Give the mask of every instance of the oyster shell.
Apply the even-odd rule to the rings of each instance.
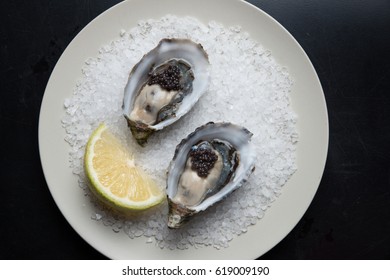
[[[199,212],[205,210],[217,202],[221,201],[228,195],[241,186],[248,178],[255,168],[255,154],[253,146],[250,141],[253,134],[241,126],[229,123],[216,123],[210,122],[198,128],[186,138],[177,146],[173,159],[170,164],[168,171],[167,186],[167,194],[169,205],[168,227],[173,228],[178,228],[188,221],[190,217]]]
[[[133,68],[129,76],[128,82],[125,88],[123,104],[123,112],[134,137],[140,145],[144,145],[150,135],[155,131],[160,130],[176,121],[190,110],[207,89],[209,78],[209,67],[208,56],[201,45],[187,39],[162,39],[157,46],[143,57]]]

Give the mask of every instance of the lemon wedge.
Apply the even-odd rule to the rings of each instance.
[[[84,165],[86,174],[90,182],[90,188],[103,202],[117,210],[125,211],[140,210],[146,210],[162,202],[166,196],[164,191],[158,187],[154,181],[139,167],[135,165],[134,158],[131,152],[122,143],[116,136],[111,133],[106,125],[103,122],[92,134],[89,139],[85,150]]]

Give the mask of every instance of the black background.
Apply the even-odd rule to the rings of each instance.
[[[324,174],[316,196],[304,216],[297,225],[278,245],[260,258],[265,259],[390,259],[390,50],[390,0],[334,0],[292,1],[288,0],[272,1],[248,1],[259,7],[280,22],[299,42],[310,58],[321,80],[328,108],[330,133],[328,157]],[[38,123],[40,107],[46,84],[55,65],[63,51],[80,30],[99,14],[120,1],[106,0],[79,0],[55,1],[43,0],[17,1],[0,1],[0,125],[0,259],[104,259],[106,258],[86,243],[69,225],[53,201],[43,175],[38,151]]]

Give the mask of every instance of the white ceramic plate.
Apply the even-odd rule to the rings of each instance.
[[[313,67],[306,54],[295,40],[278,22],[262,11],[246,2],[237,0],[163,0],[129,0],[121,3],[103,13],[82,30],[65,50],[52,73],[45,92],[41,108],[39,126],[39,148],[44,174],[51,193],[60,210],[71,225],[89,244],[108,257],[115,259],[255,259],[273,247],[289,233],[301,218],[311,202],[320,182],[326,159],[328,143],[328,120],[325,100],[319,80]],[[97,56],[99,48],[117,37],[121,29],[127,30],[136,25],[139,20],[151,18],[159,18],[167,14],[182,16],[192,16],[206,23],[213,20],[220,22],[226,26],[239,25],[267,49],[271,50],[272,54],[279,64],[287,67],[295,82],[292,91],[292,105],[298,116],[299,141],[297,150],[298,156],[298,170],[283,188],[282,194],[271,206],[264,217],[254,226],[249,228],[248,232],[231,240],[229,248],[217,250],[211,247],[197,249],[177,250],[160,249],[152,244],[147,244],[145,238],[131,239],[126,235],[115,233],[111,229],[93,221],[90,216],[92,206],[78,186],[78,177],[72,174],[68,159],[69,146],[64,140],[65,132],[61,125],[61,119],[64,114],[64,99],[71,96],[77,80],[81,78],[81,69],[86,59]]]

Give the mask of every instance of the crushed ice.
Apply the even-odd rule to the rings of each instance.
[[[256,224],[280,193],[283,186],[296,169],[296,144],[299,136],[295,125],[297,118],[290,105],[290,98],[292,81],[287,69],[279,65],[272,56],[271,52],[265,49],[239,26],[226,27],[216,22],[210,22],[206,25],[191,17],[179,17],[168,15],[160,19],[151,19],[139,22],[137,26],[129,30],[119,30],[117,38],[100,49],[96,57],[87,59],[82,70],[82,78],[76,85],[72,96],[64,101],[65,113],[62,124],[66,132],[65,140],[69,143],[70,165],[73,171],[79,178],[79,185],[90,198],[95,207],[95,212],[90,214],[93,220],[111,228],[115,232],[123,232],[131,238],[145,237],[147,244],[153,243],[161,248],[184,249],[191,247],[213,246],[218,249],[229,246],[229,241],[248,230],[250,226]],[[245,185],[222,202],[195,217],[186,227],[174,231],[166,229],[167,205],[161,205],[159,211],[132,219],[127,219],[116,216],[107,211],[99,205],[89,191],[83,169],[83,158],[85,145],[92,131],[103,121],[124,141],[134,149],[138,164],[150,173],[164,189],[166,170],[178,143],[197,127],[210,121],[228,121],[244,126],[254,134],[252,140],[257,150],[257,161],[255,171]],[[132,67],[163,38],[188,38],[202,44],[209,56],[211,67],[211,83],[209,89],[189,114],[165,130],[153,135],[149,140],[146,148],[139,148],[132,138],[121,110],[123,95],[123,90]]]

